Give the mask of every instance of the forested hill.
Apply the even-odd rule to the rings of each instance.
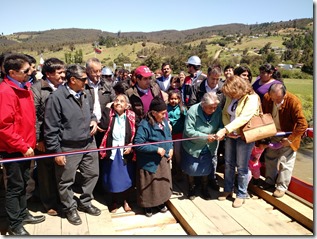
[[[236,23],[222,25],[208,26],[199,28],[180,31],[176,30],[168,30],[152,32],[119,32],[114,33],[93,29],[80,29],[76,28],[62,29],[55,29],[44,31],[22,32],[17,32],[7,36],[2,34],[0,37],[0,52],[8,50],[14,50],[23,48],[46,47],[52,45],[65,45],[81,43],[89,43],[96,41],[101,37],[119,37],[125,39],[130,42],[144,40],[158,43],[175,42],[183,43],[205,38],[215,35],[226,36],[224,35],[238,34],[249,35],[272,32],[273,33],[283,29],[290,28],[305,29],[309,24],[313,22],[313,18],[307,18],[303,19],[296,19],[287,21],[262,23],[249,25]]]

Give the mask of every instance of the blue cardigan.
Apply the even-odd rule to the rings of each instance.
[[[168,158],[169,156],[169,152],[173,147],[172,141],[167,143],[162,143],[139,146],[134,147],[135,151],[136,149],[137,165],[138,167],[150,172],[155,173],[157,169],[157,167],[160,163],[162,158],[157,152],[158,148],[160,147],[164,148],[166,152],[164,156]],[[137,130],[134,141],[134,144],[141,144],[149,142],[156,142],[168,140],[172,140],[171,132],[168,123],[166,119],[163,120],[165,126],[163,130],[159,127],[157,123],[153,126],[144,118],[140,123]]]

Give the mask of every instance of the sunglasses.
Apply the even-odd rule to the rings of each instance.
[[[19,72],[26,74],[29,72],[30,68],[28,68],[24,70],[20,70]]]
[[[77,79],[83,82],[85,82],[87,79],[87,77],[79,78],[81,77],[74,77]]]

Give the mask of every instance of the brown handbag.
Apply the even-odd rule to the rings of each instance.
[[[255,141],[259,140],[276,135],[277,131],[274,121],[271,114],[267,113],[263,114],[262,105],[261,107],[261,103],[259,100],[259,115],[255,115],[250,119],[248,123],[241,127],[241,138],[247,143],[255,142]]]

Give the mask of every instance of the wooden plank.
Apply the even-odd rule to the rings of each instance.
[[[283,214],[279,211],[275,210],[276,214],[272,214],[273,208],[272,206],[272,210],[261,210],[264,208],[262,204],[266,204],[266,202],[262,200],[261,202],[259,199],[252,200],[254,199],[249,199],[247,200],[247,204],[245,207],[249,212],[250,213],[259,218],[260,218],[261,222],[262,222],[267,225],[279,234],[276,235],[302,235],[302,232],[295,230],[289,222],[291,222],[291,219],[287,217],[283,216],[279,216],[279,214]]]
[[[195,204],[202,212],[224,235],[230,235],[234,234],[243,235],[250,235],[246,230],[225,211],[214,202],[218,199],[216,199],[207,201],[199,197],[197,198],[196,198],[194,202]]]
[[[273,229],[270,225],[265,224],[259,217],[252,212],[248,210],[247,209],[250,200],[249,198],[242,207],[238,208],[233,208],[232,206],[233,200],[217,201],[215,202],[221,207],[230,215],[248,232],[252,235],[279,235],[279,232],[277,232],[274,227]]]
[[[101,214],[98,216],[94,216],[87,214],[86,215],[86,219],[89,232],[89,235],[116,235],[116,232],[113,225],[111,216],[109,211],[104,209],[102,211],[101,209]]]
[[[184,196],[171,198],[167,203],[170,210],[184,228],[186,232],[190,235],[223,235],[223,233],[209,220],[207,216],[202,213],[203,211],[195,205],[192,201],[187,199],[187,197],[183,195]],[[178,185],[174,184],[174,188],[178,187]],[[197,198],[193,200],[194,202]]]
[[[313,231],[314,226],[313,219],[313,209],[312,209],[305,205],[301,203],[297,203],[295,199],[291,200],[291,198],[286,195],[285,195],[281,198],[276,198],[271,195],[271,192],[266,191],[261,189],[256,186],[250,184],[249,187],[252,191],[277,208],[289,216],[297,221],[311,231]]]
[[[44,222],[37,224],[35,224],[34,231],[34,235],[43,235],[47,236],[54,235],[61,235],[61,218],[56,216],[52,216],[46,215],[46,219]]]
[[[132,229],[130,230],[120,231],[120,235],[152,235],[150,236],[156,235],[175,236],[183,236],[187,235],[187,234],[180,224],[176,223],[172,224],[165,224],[158,227],[154,227],[140,228]]]
[[[141,228],[158,226],[166,224],[172,224],[176,223],[176,220],[169,211],[165,213],[156,212],[158,213],[153,213],[153,217],[146,217],[146,216],[142,214],[138,214],[133,216],[120,217],[112,218],[112,222],[113,226],[117,233],[118,235],[122,231],[138,228]]]
[[[79,212],[79,216],[81,217],[82,223],[81,225],[74,225],[68,222],[69,221],[65,218],[62,218],[62,231],[61,235],[89,235],[89,232],[86,218],[85,213],[81,212]]]

